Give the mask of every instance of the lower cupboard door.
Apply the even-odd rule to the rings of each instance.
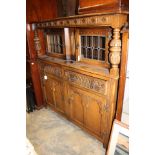
[[[45,83],[44,88],[44,92],[47,104],[54,105],[53,96],[52,82],[52,81],[50,78],[46,80]]]
[[[99,137],[101,136],[101,126],[102,120],[101,105],[102,103],[98,100],[94,98],[88,97],[86,97],[85,100],[85,106],[84,121],[84,126],[92,132]]]
[[[69,101],[71,112],[71,118],[74,122],[78,123],[78,124],[83,126],[83,118],[84,114],[83,116],[84,111],[83,102],[81,93],[77,90],[71,88],[70,90],[70,94]]]
[[[63,91],[63,87],[61,82],[56,80],[53,80],[53,86],[54,96],[54,100],[56,107],[56,109],[62,113],[64,113],[64,100]]]

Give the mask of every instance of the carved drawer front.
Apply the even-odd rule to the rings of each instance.
[[[65,71],[65,79],[70,82],[82,87],[89,89],[102,94],[106,95],[107,93],[107,82],[103,80],[96,78],[85,75],[78,73],[70,71]]]
[[[40,63],[40,68],[41,74],[43,74],[48,73],[61,78],[62,76],[62,72],[60,67],[46,64]]]

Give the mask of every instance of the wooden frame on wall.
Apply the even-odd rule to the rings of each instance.
[[[128,155],[129,153],[129,130],[128,125],[125,124],[117,120],[114,120],[112,129],[110,138],[107,151],[106,154],[107,155]]]

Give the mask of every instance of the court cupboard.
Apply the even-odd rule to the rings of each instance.
[[[123,92],[121,93],[117,93],[122,91],[124,81],[121,81],[120,74],[123,75],[120,71],[125,63],[120,64],[123,56],[127,49],[127,41],[128,9],[128,0],[99,0],[97,1],[79,0],[75,7],[78,3],[78,10],[71,8],[75,11],[73,15],[64,17],[54,17],[50,19],[35,21],[31,21],[27,26],[29,30],[27,33],[28,35],[33,34],[31,40],[34,44],[34,50],[35,56],[31,60],[30,65],[32,68],[36,64],[37,78],[35,74],[32,79],[36,82],[36,97],[38,91],[40,91],[43,99],[38,100],[40,107],[48,105],[55,111],[62,115],[67,119],[71,121],[101,141],[106,149],[107,147],[113,120],[116,116],[117,108],[119,113],[116,117],[120,117],[121,109],[121,100]],[[69,11],[66,7],[61,11]],[[59,5],[57,5],[58,12],[60,12]],[[121,87],[119,83],[122,83]],[[119,104],[118,101],[118,96],[119,98]]]

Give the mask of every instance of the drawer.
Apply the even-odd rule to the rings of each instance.
[[[107,81],[100,79],[96,78],[86,75],[78,73],[72,71],[66,70],[65,73],[65,80],[81,87],[83,87],[90,90],[94,91],[98,93],[100,93],[104,95],[108,94],[107,93]]]
[[[62,76],[62,71],[61,67],[55,65],[51,65],[43,63],[40,63],[40,67],[41,73],[46,74],[44,73],[52,74],[53,75],[61,78]]]

